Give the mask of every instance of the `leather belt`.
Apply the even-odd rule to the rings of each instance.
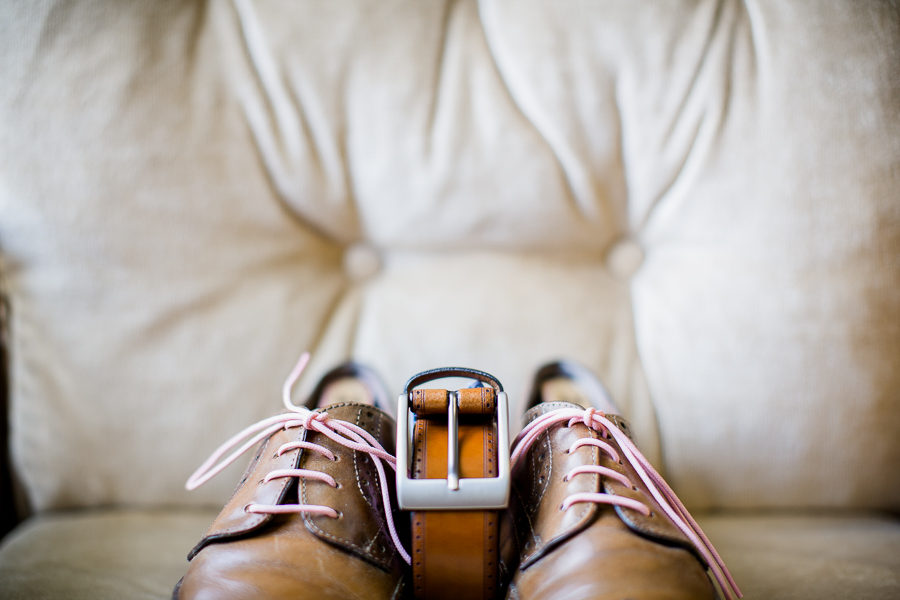
[[[400,400],[398,415],[398,500],[401,508],[412,510],[412,544],[413,588],[416,597],[432,599],[495,598],[498,590],[498,546],[499,510],[507,506],[509,494],[508,414],[506,396],[497,380],[486,373],[465,369],[437,369],[412,378]],[[488,387],[467,388],[456,391],[444,389],[410,389],[430,380],[448,377],[466,377],[489,383]],[[410,413],[414,418],[412,432],[409,427]]]

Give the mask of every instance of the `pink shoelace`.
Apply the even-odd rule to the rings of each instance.
[[[386,522],[391,539],[399,554],[408,565],[411,561],[410,556],[401,543],[393,520],[387,479],[384,463],[396,470],[396,459],[370,433],[353,423],[329,417],[326,412],[314,412],[305,407],[293,404],[291,397],[293,387],[309,361],[309,353],[304,353],[286,380],[282,390],[282,401],[288,412],[264,419],[237,433],[219,447],[188,479],[185,486],[189,490],[195,489],[217,475],[247,451],[278,431],[301,427],[323,434],[344,447],[367,454],[372,457],[378,476]],[[298,485],[298,504],[267,505],[251,503],[244,508],[246,512],[262,514],[280,514],[303,513],[321,515],[338,519],[339,513],[333,507],[300,503]],[[323,472],[306,469],[282,469],[269,472],[263,481],[290,477],[320,481],[337,488],[337,483],[331,475]],[[276,452],[279,456],[286,452],[298,449],[314,452],[333,460],[337,458],[330,450],[318,444],[304,441],[296,441],[281,445]],[[230,452],[226,458],[221,458]]]
[[[742,593],[715,548],[672,489],[637,448],[630,438],[600,411],[593,409],[560,408],[540,416],[527,425],[514,440],[511,461],[514,466],[525,456],[527,451],[544,432],[556,425],[565,422],[569,428],[579,422],[600,433],[602,439],[584,438],[576,441],[568,451],[572,452],[583,446],[594,446],[617,462],[622,458],[628,460],[660,507],[680,531],[687,537],[706,563],[727,600],[742,597]],[[628,498],[607,493],[575,493],[568,496],[561,507],[562,511],[577,503],[591,502],[624,507],[649,515],[651,511],[644,503]],[[611,469],[599,466],[587,465],[574,468],[564,476],[564,482],[582,473],[590,473],[614,479],[631,488],[632,483],[623,475]],[[607,440],[611,438],[617,442],[623,458]]]

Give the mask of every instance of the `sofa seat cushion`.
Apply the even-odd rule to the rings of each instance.
[[[212,511],[196,510],[162,511],[101,511],[58,513],[31,518],[6,539],[0,549],[0,597],[9,599],[64,598],[69,600],[138,599],[166,599],[187,567],[185,556],[216,514]],[[748,600],[844,600],[891,599],[900,596],[900,521],[873,513],[848,516],[825,515],[720,513],[700,516],[700,522],[729,565]]]
[[[30,518],[6,537],[0,547],[0,599],[64,598],[73,600],[130,599],[136,600],[170,598],[175,584],[187,568],[186,555],[215,517],[216,511],[183,509],[176,511],[138,510],[109,510],[58,512]]]
[[[900,521],[892,517],[873,513],[851,515],[787,513],[777,514],[718,513],[702,516],[698,519],[705,531],[717,547],[741,587],[746,599],[773,600],[874,600],[900,597]]]

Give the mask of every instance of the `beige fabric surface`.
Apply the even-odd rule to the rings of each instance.
[[[86,600],[169,599],[175,585],[187,568],[186,554],[200,538],[215,516],[216,512],[183,510],[179,511],[105,511],[51,514],[31,519],[19,527],[0,547],[0,598],[11,600],[56,599]]]
[[[97,505],[220,505],[236,479],[234,470],[193,495],[182,491],[183,479],[230,433],[277,410],[280,382],[302,349],[315,351],[304,388],[334,362],[352,356],[376,366],[394,391],[416,370],[454,362],[493,371],[520,402],[532,368],[557,355],[577,358],[602,375],[634,425],[642,445],[692,507],[899,507],[900,446],[898,341],[900,132],[900,19],[892,3],[745,2],[359,2],[234,2],[6,2],[0,5],[0,283],[12,306],[12,445],[16,470],[34,510]]]
[[[182,511],[106,511],[52,514],[31,519],[0,547],[0,597],[5,600],[58,599],[76,600],[169,599],[173,587],[188,567],[185,555],[208,526],[216,512]],[[748,600],[887,600],[900,596],[900,524],[895,520],[874,515],[820,516],[729,514],[701,516],[701,523],[733,571]]]

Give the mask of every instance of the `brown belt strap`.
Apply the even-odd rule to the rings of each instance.
[[[413,585],[416,598],[434,600],[492,599],[496,596],[498,588],[498,510],[420,510],[412,512],[412,549]],[[496,477],[497,473],[497,425],[494,418],[496,394],[492,387],[483,387],[458,390],[458,448],[460,478]],[[410,394],[410,410],[417,416],[414,427],[411,477],[415,479],[446,479],[448,474],[448,403],[457,397],[444,389],[415,389]]]

